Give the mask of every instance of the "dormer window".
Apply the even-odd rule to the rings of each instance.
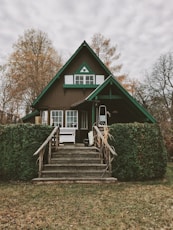
[[[75,75],[74,84],[84,84],[84,76],[82,75]]]
[[[86,84],[95,84],[95,75],[87,75],[86,74],[85,79]]]
[[[74,78],[74,84],[83,85],[91,85],[95,84],[95,75],[87,75],[81,74],[83,75],[75,75]]]
[[[95,74],[91,69],[86,63],[83,63],[76,72],[72,75],[65,75],[64,80],[64,88],[95,88],[99,85],[103,83],[104,79],[104,75],[95,75]]]

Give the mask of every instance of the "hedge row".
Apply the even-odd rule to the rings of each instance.
[[[163,143],[163,139],[158,124],[153,124],[143,123],[145,124],[137,123],[130,123],[128,124],[115,124],[111,126],[110,133],[114,138],[110,140],[110,144],[113,145],[118,155],[113,162],[112,166],[113,168],[113,176],[117,178],[118,180],[123,181],[130,181],[147,180],[154,179],[163,178],[166,171],[167,161],[167,155],[166,150]]]
[[[166,172],[167,156],[160,130],[158,125],[145,123],[145,124],[134,123],[130,124],[115,124],[111,126],[110,133],[114,138],[114,140],[110,140],[110,144],[113,145],[118,155],[113,162],[113,175],[121,181],[131,181],[155,179],[162,178]],[[48,136],[52,129],[52,127],[26,124],[21,124],[19,125],[14,125],[0,126],[0,180],[29,180],[37,176],[38,167],[36,164],[37,157],[33,157],[33,154]]]
[[[52,129],[52,127],[36,125],[26,124],[18,124],[16,125],[12,125],[0,126],[0,180],[29,180],[37,176],[38,170],[38,165],[36,165],[36,161],[38,156],[33,157],[33,153],[37,150],[50,133]]]

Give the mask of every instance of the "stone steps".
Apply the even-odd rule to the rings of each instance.
[[[47,182],[48,183],[54,183],[52,182],[61,183],[105,183],[112,183],[116,181],[116,179],[111,177],[111,172],[106,170],[106,164],[103,164],[99,153],[95,147],[86,147],[66,146],[62,146],[64,147],[59,147],[57,152],[52,152],[52,157],[49,164],[44,164],[43,169],[41,173],[41,178],[37,178],[33,179],[33,182],[38,183],[38,182],[43,183]]]

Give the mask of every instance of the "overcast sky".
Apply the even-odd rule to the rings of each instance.
[[[173,0],[0,0],[0,63],[2,65],[12,51],[12,46],[17,40],[19,36],[24,34],[24,31],[30,28],[39,29],[47,33],[55,48],[58,51],[65,57],[70,57],[85,39],[90,44],[91,38],[95,33],[100,33],[111,40],[112,45],[117,45],[118,50],[121,54],[120,60],[123,65],[122,72],[128,73],[130,77],[141,79],[144,74],[145,70],[149,70],[159,57],[162,54],[173,51]]]

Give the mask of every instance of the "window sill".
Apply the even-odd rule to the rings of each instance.
[[[94,84],[92,85],[86,84],[88,85],[83,84],[79,85],[73,84],[64,84],[63,87],[66,88],[97,88],[98,85]]]

